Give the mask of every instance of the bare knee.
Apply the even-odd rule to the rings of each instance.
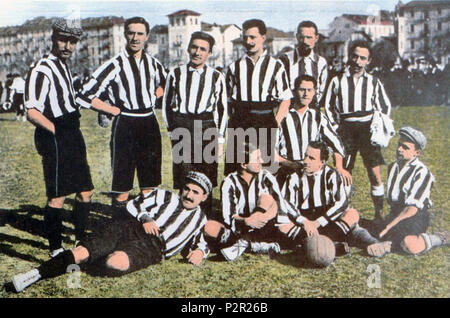
[[[73,256],[74,254],[75,263],[78,264],[79,264],[85,261],[89,258],[89,253],[87,249],[83,246],[78,246],[72,250]]]
[[[417,255],[424,251],[426,247],[424,239],[420,236],[412,235],[408,236],[406,236],[403,240],[401,244],[402,247],[405,252],[413,255]]]
[[[79,201],[87,203],[88,202],[90,202],[92,196],[94,191],[92,190],[88,191],[84,191],[77,194],[77,196],[76,196]]]
[[[285,234],[288,234],[289,232],[295,225],[293,222],[289,221],[290,222],[279,226],[278,227],[279,231]]]
[[[48,206],[58,209],[58,208],[62,208],[64,204],[65,199],[64,195],[63,197],[59,197],[50,199],[48,202]]]
[[[224,228],[224,225],[219,222],[212,220],[208,220],[205,225],[204,230],[205,235],[209,236],[210,237],[217,238],[222,228]]]
[[[360,218],[359,213],[356,209],[352,208],[348,208],[343,214],[341,217],[341,220],[345,221],[350,227],[358,223]]]
[[[108,256],[108,258],[106,262],[106,264],[108,268],[117,270],[121,271],[125,271],[129,269],[130,265],[128,256],[125,252],[121,251],[116,251]]]

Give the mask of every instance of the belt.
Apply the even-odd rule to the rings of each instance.
[[[123,110],[120,114],[120,115],[132,117],[146,117],[150,116],[154,114],[153,111],[151,111],[147,113],[137,113],[123,112]]]

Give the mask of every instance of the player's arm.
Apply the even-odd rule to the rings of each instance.
[[[34,126],[45,129],[53,134],[55,134],[55,127],[53,123],[39,111],[37,109],[31,108],[27,110],[27,117],[28,119]]]
[[[415,215],[418,211],[418,208],[415,206],[406,206],[396,218],[394,219],[380,232],[379,237],[382,238],[386,233],[400,222]]]
[[[209,253],[209,248],[203,234],[203,232],[200,232],[195,236],[191,250],[187,256],[187,258],[188,262],[192,264],[197,266],[201,264],[204,259],[206,259]]]
[[[97,97],[95,97],[91,102],[91,108],[92,108],[97,111],[109,114],[113,116],[115,116],[119,115],[121,111],[120,110],[118,107],[110,105]]]
[[[279,108],[276,115],[276,119],[278,126],[279,126],[282,120],[286,115],[289,110],[290,105],[291,103],[290,99],[286,99],[288,100],[283,100],[280,104]]]

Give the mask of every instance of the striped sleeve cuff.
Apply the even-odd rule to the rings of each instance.
[[[91,108],[92,99],[89,98],[83,95],[78,95],[76,99],[76,103],[77,103],[82,107],[87,109]]]
[[[218,140],[219,145],[220,144],[224,144],[225,142],[225,138],[223,137],[219,137]]]
[[[326,218],[322,216],[323,217],[319,217],[317,220],[319,224],[323,227],[324,227],[329,223],[327,219],[326,221]]]
[[[300,225],[300,224],[304,224],[303,223],[306,218],[302,216],[298,216],[295,220],[296,223]]]

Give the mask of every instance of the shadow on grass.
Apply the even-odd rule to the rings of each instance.
[[[0,253],[14,258],[19,258],[23,260],[31,262],[39,263],[43,262],[41,260],[34,257],[34,256],[21,253],[20,253],[13,249],[13,246],[8,244],[3,241],[0,245]],[[3,238],[0,238],[1,239],[3,240]]]

